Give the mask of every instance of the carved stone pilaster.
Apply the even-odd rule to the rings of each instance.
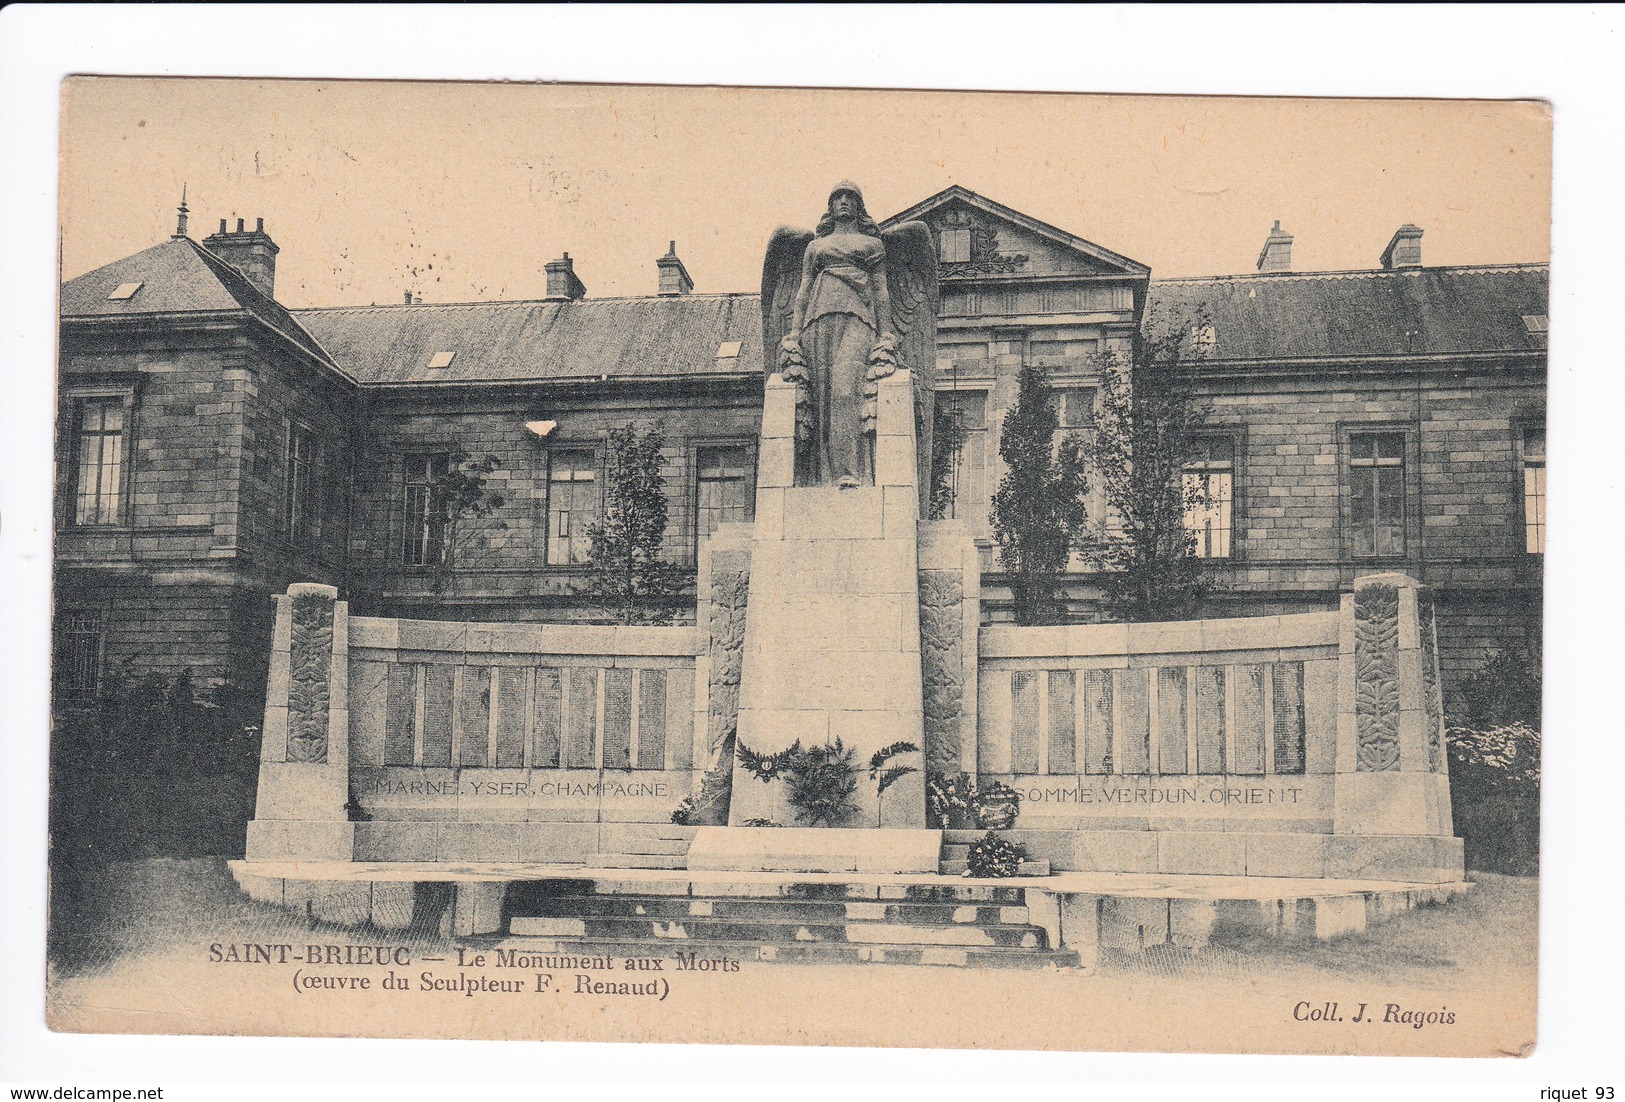
[[[1389,838],[1404,836],[1448,837],[1452,827],[1448,775],[1444,770],[1443,718],[1440,700],[1432,596],[1418,580],[1397,572],[1357,577],[1352,594],[1344,597],[1339,646],[1339,693],[1334,834]],[[1459,875],[1459,857],[1440,865],[1441,875]]]
[[[1418,593],[1418,625],[1422,656],[1423,703],[1427,721],[1426,742],[1430,769],[1436,773],[1447,773],[1445,746],[1444,723],[1438,666],[1435,607],[1432,594],[1425,591]]]
[[[1398,674],[1399,593],[1392,584],[1374,583],[1356,589],[1354,600],[1357,742],[1357,768],[1361,771],[1393,771],[1400,769],[1399,716],[1400,708]]]
[[[919,571],[921,651],[926,762],[928,769],[951,775],[960,769],[964,687],[963,680],[963,572],[956,570],[923,570]]]
[[[287,761],[318,764],[327,762],[334,614],[334,599],[321,593],[305,592],[292,596],[287,725],[288,736]]]
[[[710,578],[707,627],[709,670],[705,773],[689,821],[695,825],[724,825],[728,820],[737,729],[741,678],[750,574],[746,571],[714,571]]]

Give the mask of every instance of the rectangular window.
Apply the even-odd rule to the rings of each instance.
[[[940,490],[934,490],[933,508],[941,507],[941,518],[966,520],[978,532],[987,515],[983,482],[983,453],[986,429],[986,393],[982,391],[939,391],[935,396],[936,417],[939,429],[953,431],[958,438],[958,446],[951,449],[932,443],[936,461],[942,464]]]
[[[971,259],[971,229],[967,226],[944,226],[941,231],[941,262],[946,264],[957,263],[968,263]]]
[[[405,480],[403,504],[403,530],[402,563],[411,566],[436,565],[445,561],[445,521],[444,480],[446,476],[448,460],[444,454],[408,455],[405,460]]]
[[[315,482],[316,460],[316,440],[310,428],[291,422],[288,429],[285,473],[284,534],[290,542],[304,547],[313,542],[317,534],[317,503]]]
[[[1361,432],[1349,437],[1351,548],[1356,557],[1396,557],[1405,554],[1405,438],[1402,432]]]
[[[1093,427],[1096,396],[1096,387],[1067,387],[1056,389],[1058,425],[1063,430]]]
[[[81,401],[77,423],[75,523],[82,525],[109,525],[119,523],[121,516],[121,479],[123,454],[125,406],[122,398],[96,398]]]
[[[1544,426],[1525,426],[1522,432],[1521,451],[1523,474],[1525,546],[1528,554],[1544,554],[1546,494],[1546,435]]]
[[[1234,489],[1234,440],[1228,437],[1203,437],[1193,441],[1192,458],[1183,466],[1183,486],[1185,506],[1185,529],[1194,536],[1194,555],[1203,558],[1227,558],[1231,556],[1232,516]]]
[[[548,565],[561,566],[584,564],[589,560],[591,541],[587,530],[597,520],[598,502],[593,451],[583,449],[553,452],[550,459],[546,561]]]
[[[706,446],[698,449],[698,464],[697,539],[702,540],[710,536],[720,524],[742,522],[749,519],[748,493],[750,472],[748,451],[744,446]]]
[[[100,691],[102,670],[103,622],[101,611],[77,611],[63,614],[58,621],[56,641],[57,647],[57,680],[64,693],[75,696],[91,696]]]

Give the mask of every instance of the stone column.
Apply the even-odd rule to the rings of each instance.
[[[334,586],[295,582],[277,602],[269,671],[255,819],[248,824],[246,857],[250,860],[353,860],[355,827],[349,819],[348,604],[338,600]]]
[[[919,607],[924,704],[925,761],[928,769],[946,775],[976,771],[978,642],[980,626],[980,556],[974,540],[961,520],[922,521],[919,526]]]
[[[1452,828],[1432,599],[1427,587],[1401,572],[1357,577],[1353,593],[1343,596],[1341,614],[1334,834],[1451,836]]]
[[[737,741],[751,752],[765,757],[799,742],[805,748],[839,741],[854,751],[857,812],[845,826],[920,828],[924,821],[923,758],[918,751],[898,755],[888,764],[913,766],[916,771],[891,786],[877,805],[875,782],[868,776],[871,754],[900,741],[923,748],[917,534],[919,504],[911,374],[900,370],[878,384],[874,487],[795,487],[794,482],[794,389],[775,376],[767,383],[740,689]],[[764,783],[740,765],[734,770],[730,823],[737,826],[759,819],[798,827],[783,779]]]

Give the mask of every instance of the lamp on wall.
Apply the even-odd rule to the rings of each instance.
[[[557,426],[557,420],[534,420],[525,423],[525,428],[533,435],[539,439],[545,439]]]

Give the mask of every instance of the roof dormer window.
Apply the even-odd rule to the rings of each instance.
[[[456,356],[456,352],[452,351],[441,351],[434,354],[428,365],[430,369],[440,369],[449,368]]]
[[[126,301],[132,298],[143,286],[143,282],[127,282],[119,284],[108,296],[108,301]]]

